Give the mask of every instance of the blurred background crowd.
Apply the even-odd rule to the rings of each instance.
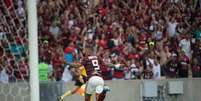
[[[148,79],[177,78],[201,77],[201,0],[37,0],[38,16],[39,54],[39,63],[46,63],[50,69],[50,74],[49,78],[57,81],[61,80],[65,72],[63,71],[68,67],[65,63],[79,62],[83,57],[83,51],[86,49],[90,49],[94,51],[92,52],[104,61],[106,65],[102,66],[105,81],[106,80],[123,79],[127,80],[134,79]],[[10,81],[17,80],[28,79],[28,75],[29,71],[28,66],[28,40],[26,17],[24,0],[2,0],[0,4],[0,20],[0,55],[1,61],[0,65],[2,73],[0,74],[7,74]]]

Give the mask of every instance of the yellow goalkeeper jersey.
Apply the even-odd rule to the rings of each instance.
[[[82,66],[79,68],[81,71],[81,75],[85,76],[86,78],[87,76],[86,70],[84,66]]]

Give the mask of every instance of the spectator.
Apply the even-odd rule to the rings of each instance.
[[[1,46],[0,48],[0,58],[3,57],[4,53],[4,50]]]
[[[53,94],[52,89],[49,83],[46,83],[49,81],[54,78],[52,78],[53,76],[53,69],[51,64],[49,64],[47,60],[40,60],[39,65],[39,72],[40,88],[40,100],[43,101],[47,100],[52,101],[55,99],[54,96],[50,95]]]
[[[52,54],[52,61],[51,59],[54,71],[54,76],[56,80],[56,81],[60,81],[64,70],[64,63],[67,61],[64,61],[62,52],[58,50],[62,50],[58,48],[54,50],[54,54]]]
[[[193,31],[193,34],[196,39],[200,39],[201,37],[201,26],[200,24],[198,28],[195,28],[197,29]]]
[[[159,62],[160,61],[160,57],[158,57],[154,59],[153,70],[153,79],[157,79],[157,80],[161,79],[161,66]]]
[[[102,65],[102,70],[101,70],[103,75],[103,79],[106,80],[112,80],[113,77],[112,72],[112,68],[110,68],[110,67],[106,65]]]
[[[55,40],[57,40],[59,35],[60,35],[61,31],[60,33],[60,28],[57,26],[55,22],[49,27],[49,32],[53,35]]]
[[[197,58],[195,58],[193,59],[192,68],[192,77],[197,78],[197,77],[201,77],[201,67],[198,63],[198,62]]]
[[[23,4],[22,0],[19,0],[18,3],[18,7],[17,11],[20,19],[21,18],[23,20],[25,20],[25,18],[24,18],[26,14],[24,8],[23,9]]]
[[[48,60],[44,61],[40,61],[39,66],[39,75],[40,81],[50,81],[48,80],[52,79],[53,73],[53,69],[51,64],[48,64],[48,62],[45,62]]]
[[[1,68],[0,73],[0,83],[4,83],[5,84],[9,83],[9,75],[7,73],[5,68]]]
[[[179,60],[178,63],[179,61],[179,66],[178,73],[179,77],[183,78],[187,78],[188,76],[188,74],[189,70],[188,72],[189,68],[188,70],[189,66],[189,62],[190,62],[188,57],[189,56],[185,55],[184,51],[182,52],[180,52]]]
[[[71,42],[68,47],[65,48],[64,53],[64,60],[65,58],[66,62],[71,63],[74,61],[75,55],[74,57],[75,53],[75,50],[76,52],[75,47],[73,42]]]
[[[131,79],[138,79],[142,78],[140,77],[142,70],[141,71],[142,68],[141,67],[138,59],[134,60],[136,59],[132,59],[131,62],[130,69],[131,75]]]
[[[116,61],[115,63],[114,61],[113,70],[113,80],[122,79],[124,78],[124,69],[123,65],[119,63]]]
[[[152,67],[153,68],[151,65],[149,65],[144,69],[143,73],[144,71],[143,76],[143,78],[146,79],[152,79],[153,77]]]
[[[181,47],[184,52],[187,57],[188,55],[188,58],[191,58],[191,43],[190,36],[188,35],[184,35],[184,37],[179,43],[180,48]]]
[[[130,68],[131,61],[127,61],[127,64],[125,65],[127,65],[124,70],[124,75],[125,73],[124,78],[125,80],[129,80],[132,79],[132,75],[131,66]]]
[[[175,53],[172,53],[172,54],[170,58],[169,62],[167,62],[166,67],[166,74],[167,78],[176,78],[178,75],[178,71],[179,65],[177,59],[178,59],[177,56],[179,56]]]
[[[167,30],[168,34],[169,32],[169,37],[172,38],[173,37],[177,37],[178,36],[176,30],[178,23],[174,17],[167,17],[167,25],[168,23],[167,27],[168,25]]]
[[[1,39],[5,38],[6,32],[2,31],[5,29],[2,28],[4,27],[0,25],[0,37]]]

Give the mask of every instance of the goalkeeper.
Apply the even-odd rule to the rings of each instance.
[[[59,98],[60,101],[63,101],[65,97],[69,96],[76,93],[81,94],[79,95],[84,96],[85,90],[85,86],[86,78],[87,76],[85,70],[84,72],[84,67],[78,64],[71,64],[69,68],[70,73],[72,74],[73,80],[74,82],[75,80],[75,88],[66,92],[61,96]]]

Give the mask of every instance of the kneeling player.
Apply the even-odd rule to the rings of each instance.
[[[99,60],[97,56],[91,56],[91,52],[92,53],[90,49],[86,49],[84,54],[86,58],[82,59],[82,64],[85,68],[85,69],[87,76],[88,79],[86,83],[85,96],[85,101],[90,101],[91,97],[93,93],[96,93],[96,101],[104,101],[106,94],[106,93],[108,89],[104,89],[109,87],[105,86],[104,85],[104,81],[102,77],[101,78],[102,74],[99,63],[100,61],[100,64],[103,63],[103,62]]]

